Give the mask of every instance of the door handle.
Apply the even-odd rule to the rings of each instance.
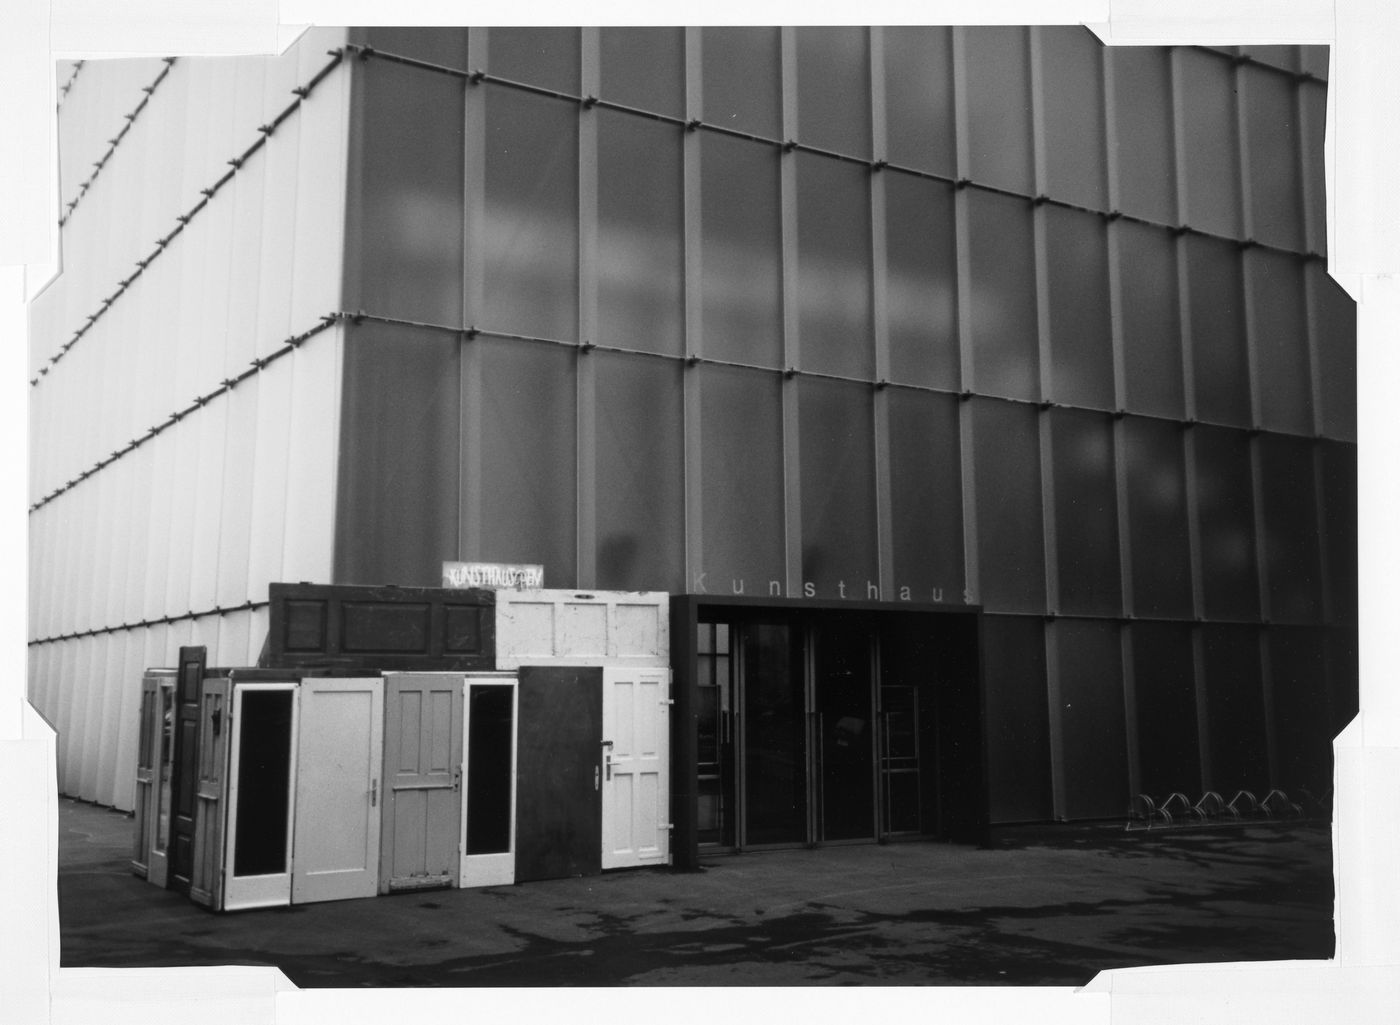
[[[604,757],[605,775],[606,780],[610,781],[612,777],[612,770],[613,766],[612,755],[613,742],[605,739],[602,743]]]
[[[378,779],[373,779],[371,786],[371,807],[377,807]]]

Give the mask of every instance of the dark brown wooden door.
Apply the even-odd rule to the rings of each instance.
[[[519,672],[519,719],[517,777],[517,847],[516,882],[597,874],[601,872],[602,832],[602,735],[603,671],[599,668],[557,667],[522,667]]]
[[[201,690],[206,658],[206,647],[180,647],[176,691],[174,755],[172,781],[172,827],[170,872],[167,887],[189,894],[193,872],[199,766],[198,748]]]

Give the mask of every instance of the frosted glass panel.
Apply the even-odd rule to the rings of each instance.
[[[867,385],[821,379],[799,378],[802,536],[802,580],[815,585],[817,597],[876,597],[867,593],[867,585],[879,582],[874,476],[873,390]]]
[[[992,822],[1047,820],[1052,817],[1052,806],[1045,648],[1041,619],[987,615],[982,620],[983,683],[986,695],[984,712],[987,735],[987,776],[989,815]]]
[[[460,80],[380,59],[360,63],[353,84],[362,117],[352,122],[351,147],[357,158],[350,161],[347,273],[347,307],[387,316],[448,325],[459,323],[462,309],[463,218],[464,86]]]
[[[684,591],[684,536],[682,410],[681,365],[646,357],[598,353],[595,374],[597,488],[596,499],[596,561],[598,586],[611,589]]]
[[[1050,412],[1060,612],[1118,616],[1122,612],[1112,422],[1108,415],[1057,409]]]
[[[1177,282],[1176,242],[1168,231],[1121,220],[1112,230],[1117,233],[1121,295],[1125,392],[1122,405],[1129,411],[1179,419],[1184,417],[1183,361],[1180,312]]]
[[[607,110],[598,111],[598,339],[599,344],[677,355],[682,351],[684,260],[681,148],[681,128],[664,123]]]
[[[484,272],[484,310],[479,314],[468,311],[469,322],[498,331],[557,339],[576,339],[578,328],[578,114],[576,105],[503,87],[486,87],[485,221],[480,242]]]
[[[1132,416],[1123,421],[1124,463],[1128,496],[1128,525],[1132,564],[1133,612],[1139,616],[1191,617],[1192,613],[1191,570],[1182,430],[1177,424]]]
[[[516,27],[489,29],[487,34],[488,58],[486,70],[493,75],[552,89],[571,95],[578,95],[581,57],[580,30],[576,28]]]
[[[1312,440],[1262,434],[1258,439],[1264,526],[1264,551],[1270,618],[1277,622],[1303,623],[1320,621],[1322,593],[1318,522],[1316,508]]]
[[[1305,249],[1301,171],[1301,135],[1295,94],[1298,87],[1290,77],[1260,68],[1247,67],[1242,70],[1249,166],[1252,236],[1260,242],[1298,250]]]
[[[1107,275],[1107,235],[1103,221],[1097,216],[1058,207],[1046,207],[1045,213],[1048,253],[1048,281],[1051,342],[1050,380],[1047,395],[1058,402],[1110,410],[1116,408]]]
[[[1173,792],[1179,791],[1196,797],[1202,789],[1191,627],[1181,624],[1135,623],[1130,628],[1140,791],[1160,802]]]
[[[602,27],[600,31],[600,96],[610,101],[679,118],[685,114],[685,63],[684,30],[677,27]]]
[[[726,593],[738,587],[747,587],[746,593],[767,593],[768,581],[784,582],[784,512],[780,378],[777,374],[704,366],[697,371],[701,376],[701,475],[703,550],[701,569],[707,577],[689,582],[694,592]]]
[[[798,295],[802,369],[869,380],[873,378],[874,358],[871,316],[869,172],[864,167],[799,152],[797,156],[798,205]]]
[[[481,488],[482,558],[488,561],[543,563],[547,585],[570,588],[576,581],[576,355],[568,349],[543,344],[477,339],[482,348],[481,472],[489,487]]]
[[[855,27],[796,27],[794,31],[797,57],[798,121],[798,140],[804,144],[841,153],[868,158],[871,150],[870,101],[869,29]]]
[[[1206,618],[1253,619],[1259,616],[1250,446],[1246,432],[1201,426],[1193,430],[1197,476],[1197,514],[1199,519],[1205,612]]]
[[[1252,301],[1254,339],[1259,371],[1261,424],[1265,429],[1307,435],[1313,434],[1312,395],[1304,271],[1301,261],[1289,255],[1262,249],[1251,249],[1245,255]]]
[[[701,138],[702,279],[701,298],[705,356],[712,358],[773,367],[782,367],[782,295],[780,254],[779,157],[777,148],[704,132]]]
[[[1184,222],[1196,228],[1236,238],[1240,231],[1240,174],[1234,91],[1235,72],[1231,61],[1194,49],[1179,48],[1174,51],[1180,72],[1177,81],[1181,97],[1184,138],[1178,142],[1185,150],[1187,209],[1182,212]]]
[[[1190,318],[1197,416],[1204,421],[1243,427],[1253,426],[1246,344],[1241,254],[1233,244],[1198,236],[1185,236],[1190,294]]]
[[[995,26],[964,29],[964,43],[969,142],[968,165],[972,180],[1029,195],[1033,192],[1031,129],[1031,102],[1027,28]]]
[[[1170,51],[1153,47],[1113,46],[1106,50],[1113,76],[1114,96],[1114,121],[1118,174],[1118,204],[1123,212],[1165,224],[1173,223],[1176,215],[1175,181],[1172,119],[1162,113],[1170,109],[1172,93]]]
[[[1209,625],[1202,628],[1212,776],[1205,783],[1229,799],[1239,789],[1250,789],[1260,798],[1269,788],[1263,688],[1261,673],[1258,628],[1245,626]]]
[[[1061,811],[1066,818],[1103,818],[1121,816],[1130,796],[1127,790],[1126,729],[1124,715],[1119,628],[1117,624],[1078,620],[1058,620],[1048,628],[1055,631],[1060,703],[1056,711],[1061,725],[1065,807]]]
[[[707,27],[701,30],[704,122],[776,140],[781,134],[780,84],[781,78],[779,29],[773,28],[744,27]]]
[[[955,172],[953,84],[951,29],[943,27],[903,26],[884,29],[884,59],[886,82],[887,153],[890,163],[931,171],[951,177]]]
[[[895,388],[889,390],[889,413],[892,549],[895,587],[910,587],[910,600],[940,600],[956,602],[962,600],[965,574],[962,511],[962,475],[960,461],[959,401],[956,397]],[[891,597],[902,601],[905,596],[897,590]]]
[[[1104,137],[1103,46],[1087,28],[1076,26],[1036,28],[1040,40],[1044,130],[1046,142],[1046,180],[1043,191],[1051,196],[1094,209],[1106,209],[1107,200],[1106,155]]]
[[[344,362],[344,401],[339,460],[335,565],[335,580],[345,583],[438,586],[442,560],[456,558],[458,529],[460,390],[458,363],[459,340],[453,334],[366,323],[347,332]]]
[[[971,319],[974,379],[970,387],[981,393],[1032,400],[1039,399],[1039,367],[1034,255],[1031,207],[1026,201],[975,190],[969,190],[971,265],[969,271],[971,308],[963,313]]]
[[[990,611],[1040,611],[1045,608],[1044,533],[1041,512],[1041,488],[1038,410],[1025,405],[973,398],[974,466],[978,525],[978,556],[981,603]]]
[[[885,308],[890,350],[890,377],[892,381],[957,390],[960,380],[957,326],[957,280],[952,187],[935,181],[891,171],[884,174],[886,206],[886,285]]]

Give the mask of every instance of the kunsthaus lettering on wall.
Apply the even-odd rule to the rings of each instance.
[[[737,596],[747,595],[772,597],[805,598],[818,598],[817,584],[810,581],[803,582],[800,591],[789,591],[785,594],[782,582],[775,580],[768,580],[766,591],[760,586],[749,592],[746,578],[730,578],[727,592],[722,584],[713,590],[707,581],[708,572],[697,572],[692,581],[692,594],[730,593]],[[865,580],[863,594],[859,584],[841,580],[836,583],[836,597],[844,599],[879,601],[885,600],[878,583]],[[946,602],[944,588],[918,589],[905,586],[890,589],[896,596],[889,600],[906,601],[930,601],[934,603]],[[962,597],[964,603],[974,603],[970,592],[964,590]]]

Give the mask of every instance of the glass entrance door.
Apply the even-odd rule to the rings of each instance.
[[[810,622],[794,617],[786,621],[698,623],[697,750],[698,842],[709,847],[734,848],[875,839],[878,801],[875,724],[874,643],[864,620],[832,617]]]
[[[874,748],[874,696],[872,686],[872,642],[862,620],[824,623],[811,633],[812,661],[809,706],[812,710],[812,732],[816,742],[810,769],[815,791],[813,837],[816,841],[859,840],[874,839],[876,798]]]

